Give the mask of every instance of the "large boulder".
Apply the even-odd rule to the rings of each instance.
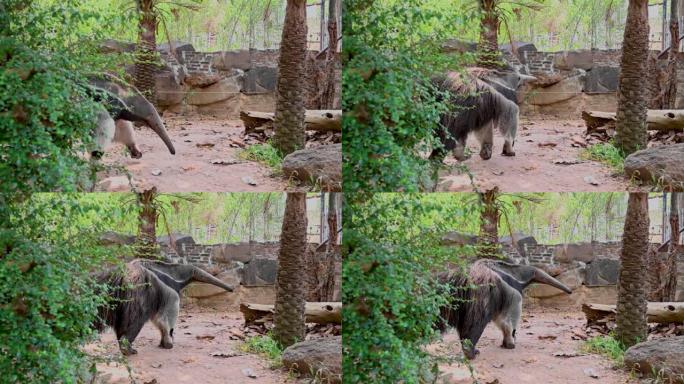
[[[286,156],[282,163],[283,171],[286,177],[294,177],[301,181],[320,185],[322,189],[329,191],[342,191],[342,144],[332,144],[330,145],[323,145],[315,148],[298,150]]]
[[[584,274],[585,272],[584,267],[580,267],[563,272],[554,278],[560,281],[573,291],[582,285]],[[564,292],[554,287],[544,284],[531,284],[526,290],[526,294],[528,297],[541,298],[546,298],[565,294]]]
[[[571,99],[581,94],[584,86],[584,73],[580,73],[564,79],[550,86],[538,88],[534,88],[530,91],[526,98],[527,103],[534,105],[548,105],[557,103]]]
[[[220,81],[222,76],[218,73],[197,72],[193,72],[187,74],[184,79],[184,83],[192,87],[203,88],[211,85],[216,83]]]
[[[668,383],[684,383],[684,336],[678,336],[642,342],[631,347],[625,352],[624,358],[625,364],[628,368],[637,370],[647,375],[653,375],[654,373],[669,380]]]
[[[594,64],[594,53],[590,50],[580,50],[576,51],[568,51],[554,55],[554,67],[564,70],[572,70],[577,68],[585,70],[588,70],[592,68]]]
[[[594,258],[594,246],[590,243],[579,243],[575,244],[567,244],[562,247],[555,248],[554,257],[554,261],[561,263],[570,263],[578,261],[585,262],[591,262]]]
[[[278,69],[274,67],[256,67],[250,69],[245,72],[244,83],[244,91],[250,93],[259,93],[275,91],[276,87],[278,73]]]
[[[617,91],[619,80],[620,68],[611,66],[594,66],[586,73],[584,88],[584,92],[589,93],[608,93]]]
[[[203,88],[194,88],[189,91],[186,103],[192,105],[205,105],[212,104],[239,96],[241,88],[238,77],[228,77],[230,78],[225,78],[213,84]]]
[[[222,244],[213,248],[211,252],[211,257],[212,261],[222,263],[238,262],[247,263],[253,258],[252,245],[249,243],[239,243],[237,244]]]
[[[204,298],[228,292],[222,288],[206,283],[192,283],[184,289],[185,296],[196,298]],[[239,269],[235,268],[220,273],[214,277],[229,285],[236,288],[240,285],[240,280]]]
[[[134,52],[136,48],[136,44],[112,39],[104,39],[100,44],[99,48],[101,52],[106,53],[130,53]]]
[[[450,231],[443,235],[441,239],[442,244],[447,245],[473,245],[477,243],[477,236],[473,235],[466,234],[454,231]]]
[[[157,92],[157,105],[161,107],[168,107],[180,104],[185,96],[185,89],[179,84],[177,75],[172,71],[164,71],[157,74],[155,78],[155,88]]]
[[[247,50],[242,50],[238,51],[228,51],[212,56],[211,68],[223,71],[228,71],[235,68],[245,70],[249,69],[251,66],[251,53]]]
[[[105,245],[129,245],[134,243],[137,237],[133,235],[126,235],[111,231],[108,231],[103,233],[99,236],[99,240],[100,244]]]
[[[179,247],[184,244],[192,245],[196,244],[192,236],[190,235],[182,234],[178,233],[174,233],[172,236],[177,247]],[[167,235],[163,236],[157,237],[157,242],[170,245],[171,243],[171,237]]]
[[[619,260],[613,259],[598,258],[587,264],[586,274],[584,284],[588,286],[600,286],[613,285],[617,284],[619,274],[620,262]]]
[[[625,173],[628,178],[638,180],[646,184],[652,184],[676,191],[680,191],[684,190],[684,152],[684,143],[663,146],[641,150],[633,153],[626,158],[624,162],[624,167]]]
[[[320,379],[325,383],[342,383],[342,340],[341,336],[333,336],[296,343],[285,349],[282,354],[282,360],[285,367],[289,369],[293,369],[305,375],[311,375]]]
[[[259,259],[253,259],[248,263],[245,266],[241,271],[241,280],[243,284],[247,286],[258,285],[266,285],[275,284],[278,264],[277,260],[269,259]]]

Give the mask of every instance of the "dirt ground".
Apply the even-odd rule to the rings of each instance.
[[[638,380],[630,378],[627,372],[620,369],[613,369],[611,361],[600,355],[582,353],[580,348],[584,341],[572,339],[573,329],[582,330],[585,320],[581,312],[570,313],[566,312],[533,310],[524,309],[521,323],[517,332],[516,348],[511,350],[501,348],[502,336],[498,328],[492,323],[488,325],[477,347],[481,352],[472,363],[476,377],[481,384],[568,384],[598,383],[605,384],[637,384]],[[445,364],[439,366],[442,373],[440,382],[452,384],[469,384],[473,382],[467,368],[461,363]],[[444,336],[443,341],[430,347],[443,353],[449,351],[449,355],[461,354],[457,333],[453,331]]]
[[[157,384],[196,383],[209,384],[242,383],[265,384],[296,383],[304,381],[291,378],[284,369],[270,369],[268,361],[256,355],[246,354],[239,349],[240,340],[231,340],[232,330],[238,330],[242,328],[243,319],[240,313],[212,312],[182,309],[174,333],[174,348],[164,349],[158,347],[160,339],[159,332],[151,322],[147,323],[133,344],[139,353],[126,358],[133,378],[137,384]],[[109,330],[100,336],[99,340],[86,346],[87,352],[106,358],[119,358],[120,356],[113,331]],[[131,380],[125,365],[119,363],[101,364],[97,365],[101,376],[105,378],[104,382],[108,384],[129,384]],[[220,353],[233,357],[216,357],[211,355]]]
[[[572,146],[574,137],[583,138],[585,129],[583,120],[530,120],[522,117],[514,147],[516,157],[508,157],[501,155],[504,139],[498,132],[495,134],[494,153],[490,160],[484,161],[479,156],[479,143],[472,135],[468,140],[468,146],[472,154],[471,158],[463,163],[474,177],[473,181],[478,190],[486,190],[498,186],[502,192],[511,192],[618,191],[627,189],[628,183],[621,175],[614,175],[610,168],[598,162],[579,159],[583,148]],[[472,191],[473,187],[467,174],[459,174],[459,170],[454,169],[443,172],[437,190],[442,191]],[[445,162],[449,165],[458,165],[457,161],[450,154]]]
[[[123,145],[113,145],[102,160],[108,165],[121,164],[131,173],[135,185],[146,189],[154,185],[161,192],[215,192],[272,191],[285,190],[288,184],[281,177],[273,177],[271,169],[259,163],[242,159],[238,155],[243,149],[236,146],[235,142],[241,143],[243,127],[241,120],[224,120],[202,117],[165,116],[164,120],[167,130],[176,150],[176,155],[171,155],[161,139],[148,127],[136,128],[137,141],[143,156],[139,159],[132,159]],[[111,171],[106,175],[102,175],[99,179],[124,174],[120,171]],[[229,164],[211,164],[218,159]],[[100,189],[108,190],[106,186]]]

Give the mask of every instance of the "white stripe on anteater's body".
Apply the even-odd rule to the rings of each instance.
[[[93,325],[101,332],[106,326],[112,327],[115,331],[122,353],[126,355],[138,353],[132,345],[144,324],[150,319],[159,330],[161,335],[160,348],[173,348],[173,332],[179,311],[180,300],[179,291],[193,281],[207,283],[218,286],[228,291],[233,291],[232,287],[195,266],[159,262],[151,260],[138,259],[126,264],[125,270],[111,269],[97,276],[97,280],[108,287],[107,294],[111,299],[109,304],[99,308],[98,318]]]
[[[441,331],[445,331],[449,326],[457,329],[461,340],[464,353],[469,359],[474,359],[478,352],[476,346],[487,324],[493,320],[503,333],[502,347],[510,349],[515,348],[515,335],[522,311],[522,290],[533,282],[551,285],[569,294],[573,291],[537,267],[513,264],[487,259],[481,259],[472,264],[467,274],[456,272],[443,273],[439,277],[439,281],[448,285],[452,291],[452,301],[440,310],[440,319],[436,325]]]

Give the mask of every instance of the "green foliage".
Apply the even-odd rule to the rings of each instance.
[[[273,169],[275,171],[281,171],[283,158],[277,149],[273,147],[270,141],[263,144],[259,144],[251,145],[241,152],[239,156],[249,160],[257,161],[266,165]]]
[[[603,355],[611,359],[617,367],[622,367],[624,364],[624,354],[627,348],[619,341],[615,339],[612,333],[607,336],[598,336],[586,340],[582,347],[583,350],[590,353],[594,353]]]
[[[282,366],[282,354],[283,350],[281,346],[273,339],[270,333],[267,335],[257,336],[247,339],[244,343],[240,345],[240,349],[247,352],[258,354],[268,359],[271,364],[271,368],[278,368]]]
[[[72,195],[36,194],[22,201],[6,200],[6,196],[0,196],[0,296],[0,383],[76,383],[90,368],[89,360],[79,347],[92,336],[91,322],[95,319],[97,306],[104,300],[96,295],[97,286],[88,272],[99,268],[108,260],[107,251],[97,244],[97,235],[115,214],[105,206],[94,203],[87,198]]]
[[[440,53],[440,44],[453,28],[459,17],[457,10],[432,1],[420,0],[401,1],[387,0],[368,1],[364,0],[344,1],[345,40],[343,47],[343,85],[342,108],[346,112],[343,117],[343,167],[344,187],[346,191],[417,191],[429,188],[432,182],[433,166],[425,157],[436,143],[435,131],[438,127],[440,114],[447,110],[447,106],[438,101],[440,95],[430,82],[431,77],[449,66],[456,68],[460,59]]]
[[[343,331],[343,376],[348,383],[416,383],[428,381],[436,370],[436,359],[428,354],[423,348],[437,336],[433,326],[439,315],[439,307],[447,303],[448,289],[435,283],[434,273],[444,270],[446,264],[459,265],[465,256],[474,252],[471,248],[464,248],[459,251],[441,246],[441,237],[444,232],[461,225],[477,213],[472,206],[462,204],[457,200],[448,200],[437,203],[432,200],[434,195],[392,194],[375,194],[368,198],[357,195],[348,195],[344,213],[343,268],[342,276],[344,283],[342,289],[344,327]]]
[[[624,164],[625,154],[611,142],[607,143],[601,143],[590,146],[583,153],[583,157],[609,165],[616,173],[622,174],[624,171]]]
[[[77,0],[32,2],[30,7],[24,1],[9,0],[3,2],[4,12],[0,12],[0,87],[3,91],[0,95],[0,181],[0,193],[20,193],[55,190],[72,191],[85,188],[93,174],[84,156],[91,144],[97,108],[101,108],[85,93],[86,74],[100,71],[108,65],[115,66],[119,59],[114,56],[106,58],[97,53],[97,41],[103,36],[97,26],[107,21],[104,17],[81,8]]]

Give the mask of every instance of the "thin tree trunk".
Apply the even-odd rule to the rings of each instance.
[[[665,278],[663,289],[663,301],[675,301],[677,285],[677,258],[679,251],[680,226],[679,223],[679,206],[678,202],[679,198],[679,193],[675,192],[671,192],[670,195],[671,202],[669,220],[670,225],[671,239],[669,247],[667,260],[665,264],[665,274],[661,275]]]
[[[307,43],[306,0],[287,0],[287,5],[281,43],[276,97],[275,132],[273,139],[273,145],[277,150],[286,155],[304,147],[305,143],[305,127],[304,123],[305,109],[305,92],[303,79],[306,77],[305,66]]]
[[[305,254],[307,250],[306,233],[307,226],[306,205],[306,193],[288,193],[287,197],[280,242],[276,288],[276,298],[273,335],[274,339],[284,347],[290,346],[296,342],[304,340],[305,334],[305,317],[304,319],[306,290],[305,273]]]
[[[676,104],[677,84],[677,59],[679,51],[679,28],[677,6],[678,0],[671,0],[670,20],[669,24],[670,38],[670,49],[668,53],[667,80],[663,90],[664,91],[663,104],[664,108],[674,109]]]
[[[648,193],[630,193],[625,221],[621,254],[621,262],[618,285],[618,294],[616,328],[616,338],[628,347],[646,339],[647,333],[647,325],[646,318],[647,304],[645,287],[646,283],[645,268],[645,257],[648,250],[649,231],[648,198]]]
[[[336,86],[338,82],[336,76],[336,70],[338,65],[337,44],[338,37],[337,12],[338,0],[329,0],[329,16],[327,28],[328,30],[328,48],[326,58],[326,76],[325,87],[321,99],[322,108],[327,109],[333,109],[336,107],[335,102]]]
[[[478,240],[478,256],[481,258],[498,258],[499,254],[498,234],[498,226],[500,214],[497,204],[498,193],[498,189],[496,186],[494,189],[478,194],[482,205],[482,209],[480,223],[480,228]]]
[[[154,7],[154,0],[137,0],[138,10],[140,14],[140,18],[138,34],[138,44],[136,49],[135,68],[135,85],[151,103],[156,104],[155,75],[157,69],[156,56],[156,39],[157,17]]]
[[[647,102],[646,97],[647,90],[643,85],[644,79],[648,77],[647,70],[649,25],[648,24],[648,0],[630,0],[624,34],[619,84],[617,118],[615,142],[616,146],[626,154],[630,154],[638,150],[646,147],[647,139],[646,124]]]

